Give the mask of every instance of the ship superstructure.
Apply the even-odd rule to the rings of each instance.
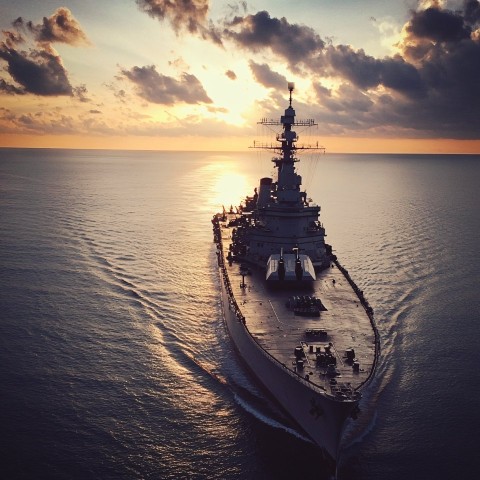
[[[319,219],[320,207],[311,203],[301,188],[302,180],[296,171],[297,151],[308,147],[298,147],[295,127],[314,126],[314,120],[298,121],[292,106],[293,84],[289,84],[289,104],[279,121],[264,119],[259,123],[282,126],[282,131],[277,136],[278,146],[255,145],[276,151],[273,160],[276,170],[276,178],[261,178],[259,188],[238,208],[216,214],[212,219],[221,281],[222,300],[225,322],[236,349],[246,364],[272,397],[304,432],[336,461],[346,420],[357,415],[362,390],[372,377],[379,352],[378,334],[373,319],[373,310],[325,241],[325,230]]]
[[[305,146],[297,147],[298,136],[293,127],[310,127],[316,125],[313,119],[296,120],[295,111],[292,106],[293,83],[289,83],[290,98],[288,107],[279,121],[263,119],[258,123],[263,125],[282,126],[282,132],[277,135],[278,146],[255,144],[254,148],[272,149],[277,155],[272,159],[278,176],[275,180],[267,177],[260,180],[260,184],[253,197],[248,199],[243,210],[245,214],[237,219],[237,228],[233,235],[232,255],[263,267],[271,255],[292,252],[306,256],[315,268],[326,268],[330,262],[330,254],[327,250],[324,239],[325,230],[319,219],[320,207],[310,202],[305,191],[301,191],[302,177],[296,172],[295,165],[299,160],[296,155],[298,149],[318,149],[322,147]]]

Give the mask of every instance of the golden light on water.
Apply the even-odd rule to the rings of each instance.
[[[214,202],[216,205],[223,206],[228,209],[232,206],[238,206],[245,196],[250,190],[246,176],[236,172],[231,169],[226,164],[225,171],[219,172],[214,184],[213,189]]]

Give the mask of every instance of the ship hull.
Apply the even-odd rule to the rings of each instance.
[[[249,369],[279,406],[312,441],[320,447],[336,462],[338,456],[341,438],[346,420],[357,407],[359,401],[338,401],[329,396],[321,389],[313,385],[301,376],[288,369],[264,350],[260,346],[249,332],[245,323],[234,307],[234,301],[231,297],[228,290],[228,282],[222,269],[219,270],[221,281],[223,314],[225,323],[236,350]]]

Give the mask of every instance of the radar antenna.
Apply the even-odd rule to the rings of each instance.
[[[289,100],[289,105],[291,108],[292,104],[292,92],[294,89],[294,82],[288,82],[288,89],[290,93]]]

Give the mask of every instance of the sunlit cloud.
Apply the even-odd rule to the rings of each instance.
[[[57,9],[52,16],[43,18],[42,24],[35,24],[20,17],[12,22],[13,30],[3,30],[3,40],[0,44],[0,58],[6,62],[6,70],[10,76],[9,80],[2,79],[1,83],[0,92],[11,94],[31,94],[41,96],[70,96],[75,95],[82,101],[86,101],[86,86],[72,87],[67,71],[60,56],[53,47],[52,43],[65,43],[71,45],[86,45],[90,43],[79,24],[68,9],[63,7]],[[30,42],[30,50],[21,50],[19,46]],[[32,36],[28,39],[26,35]]]
[[[293,24],[284,18],[277,19],[264,12],[242,17],[237,16],[226,25],[225,37],[253,53],[270,51],[279,60],[285,60],[293,73],[297,73],[300,67],[311,75],[336,78],[339,84],[346,84],[341,88],[327,92],[316,89],[320,104],[318,110],[324,120],[323,110],[327,110],[331,119],[335,118],[341,132],[368,130],[375,134],[394,126],[398,135],[428,136],[472,139],[477,138],[480,130],[480,118],[476,113],[480,106],[480,44],[475,33],[479,22],[479,1],[467,0],[462,10],[450,11],[439,2],[432,2],[411,12],[411,18],[403,28],[403,37],[397,45],[397,54],[380,59],[347,45],[336,45],[324,41],[309,27]],[[343,109],[335,110],[346,100],[339,97],[344,94],[347,84],[364,107],[360,109],[353,104],[348,118],[343,116]],[[251,59],[252,72],[258,83],[268,86],[267,75],[272,72],[270,65],[261,67]]]
[[[209,0],[184,0],[180,1],[172,0],[136,0],[138,7],[152,17],[162,21],[168,20],[177,34],[186,31],[191,34],[198,34],[203,38],[221,44],[221,40],[218,32],[212,24],[208,22]]]
[[[106,61],[102,36],[115,27],[102,24],[88,30],[91,20],[82,8],[78,10],[80,22],[66,6],[38,14],[36,21],[12,14],[9,26],[3,26],[0,43],[0,133],[52,135],[128,136],[166,138],[179,138],[193,134],[205,140],[251,136],[259,116],[275,117],[285,106],[287,80],[296,82],[295,102],[298,112],[319,120],[318,135],[396,138],[462,139],[475,140],[480,138],[480,4],[474,0],[453,3],[436,1],[423,2],[405,15],[404,20],[372,16],[371,23],[378,33],[378,42],[385,45],[382,56],[344,42],[336,42],[324,32],[299,22],[294,12],[287,19],[272,1],[268,10],[253,11],[253,5],[241,2],[221,6],[205,0],[137,0],[128,8],[129,17],[122,26],[122,36],[131,35],[130,52],[113,51]],[[155,36],[149,49],[139,42],[142,32],[134,29],[139,17]],[[82,57],[75,52],[88,52],[89,57]],[[95,69],[103,73],[95,77]]]
[[[371,21],[374,26],[377,30],[379,34],[379,41],[382,46],[391,54],[396,54],[396,44],[401,40],[402,30],[401,25],[391,17],[385,17],[381,18],[371,17]]]
[[[136,87],[137,94],[144,99],[150,102],[166,105],[173,105],[178,102],[184,102],[189,104],[206,103],[213,103],[198,80],[193,74],[184,73],[177,79],[158,73],[154,65],[141,67],[135,66],[128,70],[123,68],[121,71],[122,75],[133,83]]]
[[[63,43],[71,45],[90,45],[90,42],[78,22],[73,16],[69,9],[64,7],[60,7],[49,17],[44,17],[42,23],[36,25],[31,21],[24,21],[20,16],[14,23],[15,27],[20,28],[25,28],[33,33],[37,42],[42,43]]]
[[[252,59],[249,63],[250,68],[256,81],[264,86],[268,88],[284,89],[287,83],[287,79],[282,75],[274,71],[266,64],[257,64]]]

